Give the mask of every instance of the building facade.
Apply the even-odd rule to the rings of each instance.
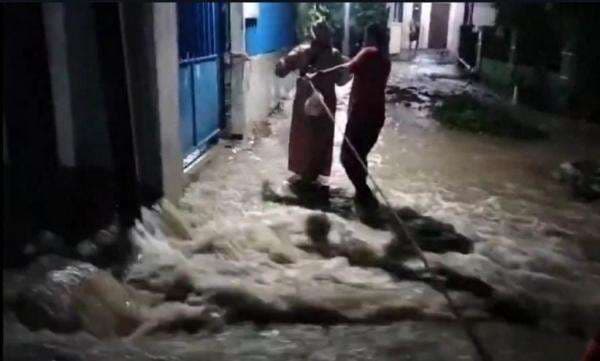
[[[274,76],[274,65],[278,58],[296,44],[295,27],[295,5],[286,3],[203,3],[47,3],[7,5],[4,18],[6,48],[13,54],[6,57],[4,86],[7,106],[3,109],[4,151],[5,183],[11,185],[19,196],[4,202],[13,216],[6,224],[20,217],[32,222],[52,215],[39,216],[34,211],[38,204],[47,204],[40,193],[59,193],[56,187],[58,174],[78,174],[72,188],[60,190],[66,204],[76,191],[89,201],[74,202],[73,220],[64,224],[67,230],[81,212],[100,207],[92,202],[107,203],[107,207],[130,208],[132,218],[143,202],[150,204],[163,197],[177,202],[192,174],[202,168],[203,161],[221,138],[246,139],[250,133],[252,122],[264,119],[293,86],[295,79],[279,79]],[[106,195],[93,194],[94,189],[78,180],[92,174],[90,169],[100,172],[96,179],[99,184],[115,184]],[[52,190],[31,191],[43,179]],[[50,227],[47,223],[30,225],[34,228]]]
[[[495,10],[492,3],[422,2],[397,2],[395,3],[388,3],[389,13],[388,25],[390,29],[390,53],[395,54],[409,48],[409,37],[411,21],[419,24],[419,49],[445,49],[458,56],[460,37],[460,26],[466,23],[465,10],[470,13],[473,26],[480,26],[493,25],[495,18]]]

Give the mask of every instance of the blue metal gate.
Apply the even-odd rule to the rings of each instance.
[[[200,3],[177,3],[178,19],[179,71],[180,123],[180,132],[184,157],[184,166],[188,165],[208,149],[210,145],[216,143],[222,123],[223,115],[223,70],[222,57],[224,50],[224,31],[225,19],[224,4],[216,2],[204,2]]]

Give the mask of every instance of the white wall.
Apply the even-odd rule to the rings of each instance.
[[[57,158],[62,166],[91,166],[112,169],[112,158],[108,132],[107,119],[102,88],[97,85],[101,83],[98,61],[94,12],[88,3],[50,3],[42,5],[46,40],[49,53],[48,58],[56,128],[57,150]]]
[[[405,48],[406,41],[405,40],[407,28],[406,26],[407,22],[407,7],[408,9],[407,3],[402,3],[403,9],[403,22],[392,22],[393,16],[392,11],[395,3],[388,3],[390,14],[388,18],[388,26],[390,29],[390,53],[396,53]],[[392,28],[396,27],[397,29]]]
[[[412,19],[412,15],[413,3],[411,2],[407,2],[403,4],[404,8],[403,11],[404,17],[402,25],[401,44],[401,49],[408,49],[409,47],[410,20]]]
[[[3,163],[4,165],[8,165],[10,163],[9,159],[8,148],[7,131],[6,126],[6,121],[5,116],[3,111]]]
[[[414,2],[404,2],[403,17],[403,22],[399,25],[399,29],[395,31],[400,33],[399,45],[400,49],[408,49],[410,44],[409,45],[410,22],[412,18],[413,8]],[[428,47],[429,29],[431,10],[431,3],[421,3],[421,24],[419,42],[419,48],[423,49]],[[390,52],[392,49],[392,38],[390,40]],[[392,24],[398,24],[397,22]],[[394,44],[394,47],[398,45]]]
[[[404,18],[402,23],[395,23],[389,20],[390,32],[392,36],[390,39],[390,53],[397,52],[397,49],[409,49],[409,43],[410,21],[412,18],[413,2],[404,2],[403,5]],[[460,37],[460,26],[462,25],[464,13],[464,3],[454,2],[450,4],[448,27],[447,47],[453,54],[457,54]],[[421,3],[421,27],[419,45],[419,49],[428,48],[429,32],[432,3]],[[495,12],[490,13],[491,4],[486,3],[478,3],[474,6],[478,7],[479,21],[484,22],[495,18]]]
[[[225,131],[230,135],[243,136],[246,125],[246,118],[244,100],[245,99],[243,86],[245,65],[243,59],[232,57],[230,60],[231,64],[229,70],[231,79],[230,94],[230,118],[227,123]],[[243,10],[243,3],[229,3],[230,9],[230,26],[231,48],[231,53],[245,53],[245,34]]]
[[[56,133],[57,151],[57,158],[61,166],[71,167],[75,166],[75,147],[73,117],[71,102],[70,73],[68,70],[67,49],[67,40],[65,22],[65,8],[63,3],[44,3],[42,7],[46,40],[48,52],[49,70],[51,82]]]
[[[465,3],[457,3],[455,2],[450,4],[450,8],[448,25],[448,29],[447,48],[453,55],[457,56],[458,52],[460,37],[460,26],[462,25],[463,21],[465,7]]]
[[[396,54],[400,52],[402,47],[402,42],[403,30],[402,32],[403,24],[394,22],[389,25],[390,30],[389,49],[390,54]]]
[[[151,170],[141,175],[149,176],[141,181],[159,179],[150,185],[162,186],[163,194],[171,200],[178,200],[183,190],[183,169],[179,130],[179,124],[177,22],[176,5],[169,3],[125,4],[120,5],[121,26],[124,35],[123,44],[127,65],[127,81],[133,120],[138,123],[138,130],[147,136],[143,141],[143,145],[161,154],[145,163]],[[97,94],[99,81],[96,48],[93,10],[89,4],[71,4],[50,3],[42,5],[49,56],[49,64],[53,101],[56,123],[57,150],[60,163],[65,166],[97,165],[107,167],[106,162],[110,160],[110,144],[108,140],[106,118],[102,94]],[[155,138],[148,135],[153,132],[157,132]],[[95,136],[102,139],[88,139]]]
[[[282,98],[289,94],[295,85],[295,74],[290,74],[284,78],[277,77],[274,73],[275,66],[277,62],[289,49],[283,51],[258,55],[252,57],[250,62],[246,63],[246,69],[243,83],[245,99],[245,112],[247,125],[246,134],[249,132],[253,122],[264,120],[270,112]]]
[[[184,182],[183,175],[183,163],[179,127],[180,123],[179,100],[179,75],[177,29],[177,12],[175,3],[153,3],[154,39],[155,43],[158,96],[158,107],[160,126],[160,140],[163,180],[163,190],[166,197],[172,201],[178,200],[183,191]]]
[[[290,49],[283,49],[281,51],[253,56],[247,62],[238,57],[231,57],[231,115],[227,129],[230,134],[246,138],[250,135],[253,123],[265,119],[282,98],[288,95],[295,85],[295,77],[291,74],[287,77],[282,79],[275,76],[274,71],[277,61]],[[244,8],[242,3],[230,3],[230,13],[231,49],[232,53],[240,53],[245,52]]]
[[[96,19],[92,4],[83,2],[64,2],[65,14],[67,57],[71,96],[70,106],[72,110],[75,135],[75,158],[78,166],[96,166],[106,169],[112,169],[112,149],[109,136],[107,113],[103,87],[97,85],[103,81],[100,72],[96,27]]]
[[[128,93],[135,136],[137,165],[139,178],[144,187],[152,190],[151,197],[161,194],[173,202],[177,201],[183,191],[183,165],[179,129],[180,125],[179,102],[179,72],[177,38],[177,17],[175,5],[166,3],[138,3],[131,2],[119,4],[127,73]]]
[[[495,21],[496,14],[496,10],[493,6],[493,3],[474,3],[473,16],[473,26],[487,26],[494,25]]]
[[[402,47],[402,22],[394,22],[394,9],[397,3],[387,3],[386,7],[388,11],[388,20],[387,25],[390,31],[389,46],[389,50],[390,54],[395,54],[399,53]],[[404,4],[400,5],[404,7]]]
[[[136,164],[139,179],[146,189],[155,190],[157,194],[162,192],[163,186],[162,163],[160,153],[160,128],[158,110],[158,89],[156,85],[156,60],[153,31],[154,24],[153,17],[153,8],[151,4],[128,2],[119,5],[126,66],[127,87],[135,144]]]
[[[429,36],[429,32],[431,13],[432,3],[421,3],[421,24],[419,44],[419,48],[428,48]]]

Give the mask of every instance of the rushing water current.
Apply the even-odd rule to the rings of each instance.
[[[300,206],[264,200],[265,181],[279,193],[286,178],[290,103],[287,99],[282,112],[257,125],[256,138],[238,144],[218,145],[213,157],[187,189],[177,208],[191,239],[173,229],[173,219],[164,216],[165,210],[144,210],[144,219],[132,233],[141,253],[126,275],[127,286],[114,282],[108,274],[100,273],[81,282],[87,286],[71,291],[83,324],[77,332],[68,334],[27,330],[10,311],[4,313],[4,358],[14,360],[476,360],[473,350],[441,297],[433,288],[417,280],[397,280],[379,268],[352,266],[344,257],[324,258],[303,248],[309,241],[304,229],[305,219],[316,211]],[[562,162],[587,157],[600,158],[599,144],[588,141],[597,129],[582,130],[548,117],[544,124],[552,135],[548,140],[525,142],[444,129],[417,105],[389,102],[385,127],[369,159],[370,169],[394,206],[407,207],[446,223],[474,242],[474,253],[426,253],[432,264],[483,282],[494,290],[494,296],[483,299],[463,290],[452,291],[466,316],[479,322],[476,331],[497,360],[577,360],[600,315],[600,206],[596,203],[579,203],[551,175]],[[350,215],[352,188],[338,160],[342,134],[336,131],[334,171],[327,181],[337,193],[336,204],[327,212],[331,225],[330,242],[339,243],[351,238],[361,240],[379,257],[392,237],[388,231],[369,228]],[[468,88],[475,93],[486,91],[456,78],[454,65],[394,63],[390,84],[401,87],[414,86],[450,93]],[[221,332],[203,330],[191,334],[164,328],[130,340],[116,337],[128,335],[142,324],[161,325],[184,319],[197,319],[204,303],[211,301],[235,316]],[[538,322],[519,325],[497,316],[488,299],[502,298],[521,305],[520,312],[537,312]],[[168,294],[183,279],[189,289],[177,303],[159,305],[135,293],[133,287],[158,295]],[[335,122],[343,130],[348,87],[338,88],[340,104]],[[19,275],[5,275],[4,295],[21,283]],[[243,321],[273,322],[259,328]],[[85,298],[103,298],[101,306]],[[535,116],[523,110],[523,118]]]

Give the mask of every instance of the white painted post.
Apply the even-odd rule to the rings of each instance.
[[[343,51],[344,55],[349,56],[350,54],[350,5],[352,5],[348,2],[344,2],[344,28]]]
[[[179,98],[179,76],[177,30],[177,9],[175,3],[153,3],[153,13],[154,35],[157,77],[156,77],[158,93],[157,97],[160,128],[160,140],[164,194],[171,202],[176,202],[182,194],[184,185],[183,170],[183,159],[179,129],[180,121]]]
[[[3,112],[3,161],[4,165],[6,165],[10,164],[8,152],[8,145],[6,124],[6,120]]]
[[[73,112],[71,100],[72,94],[70,83],[70,75],[67,50],[67,39],[65,19],[65,5],[61,3],[46,3],[42,5],[44,26],[48,53],[49,70],[51,82],[51,88],[53,100],[57,147],[58,159],[60,164],[64,166],[71,167],[75,166],[75,139],[73,119]]]
[[[478,35],[476,53],[476,61],[474,73],[479,73],[481,67],[482,51],[483,32],[481,28],[478,28]]]
[[[230,16],[231,52],[231,80],[230,87],[231,91],[230,100],[230,117],[229,122],[226,127],[229,136],[244,137],[245,133],[246,125],[245,96],[245,89],[246,59],[239,56],[232,56],[235,54],[245,54],[246,49],[245,38],[244,9],[243,3],[229,3],[230,9]]]

